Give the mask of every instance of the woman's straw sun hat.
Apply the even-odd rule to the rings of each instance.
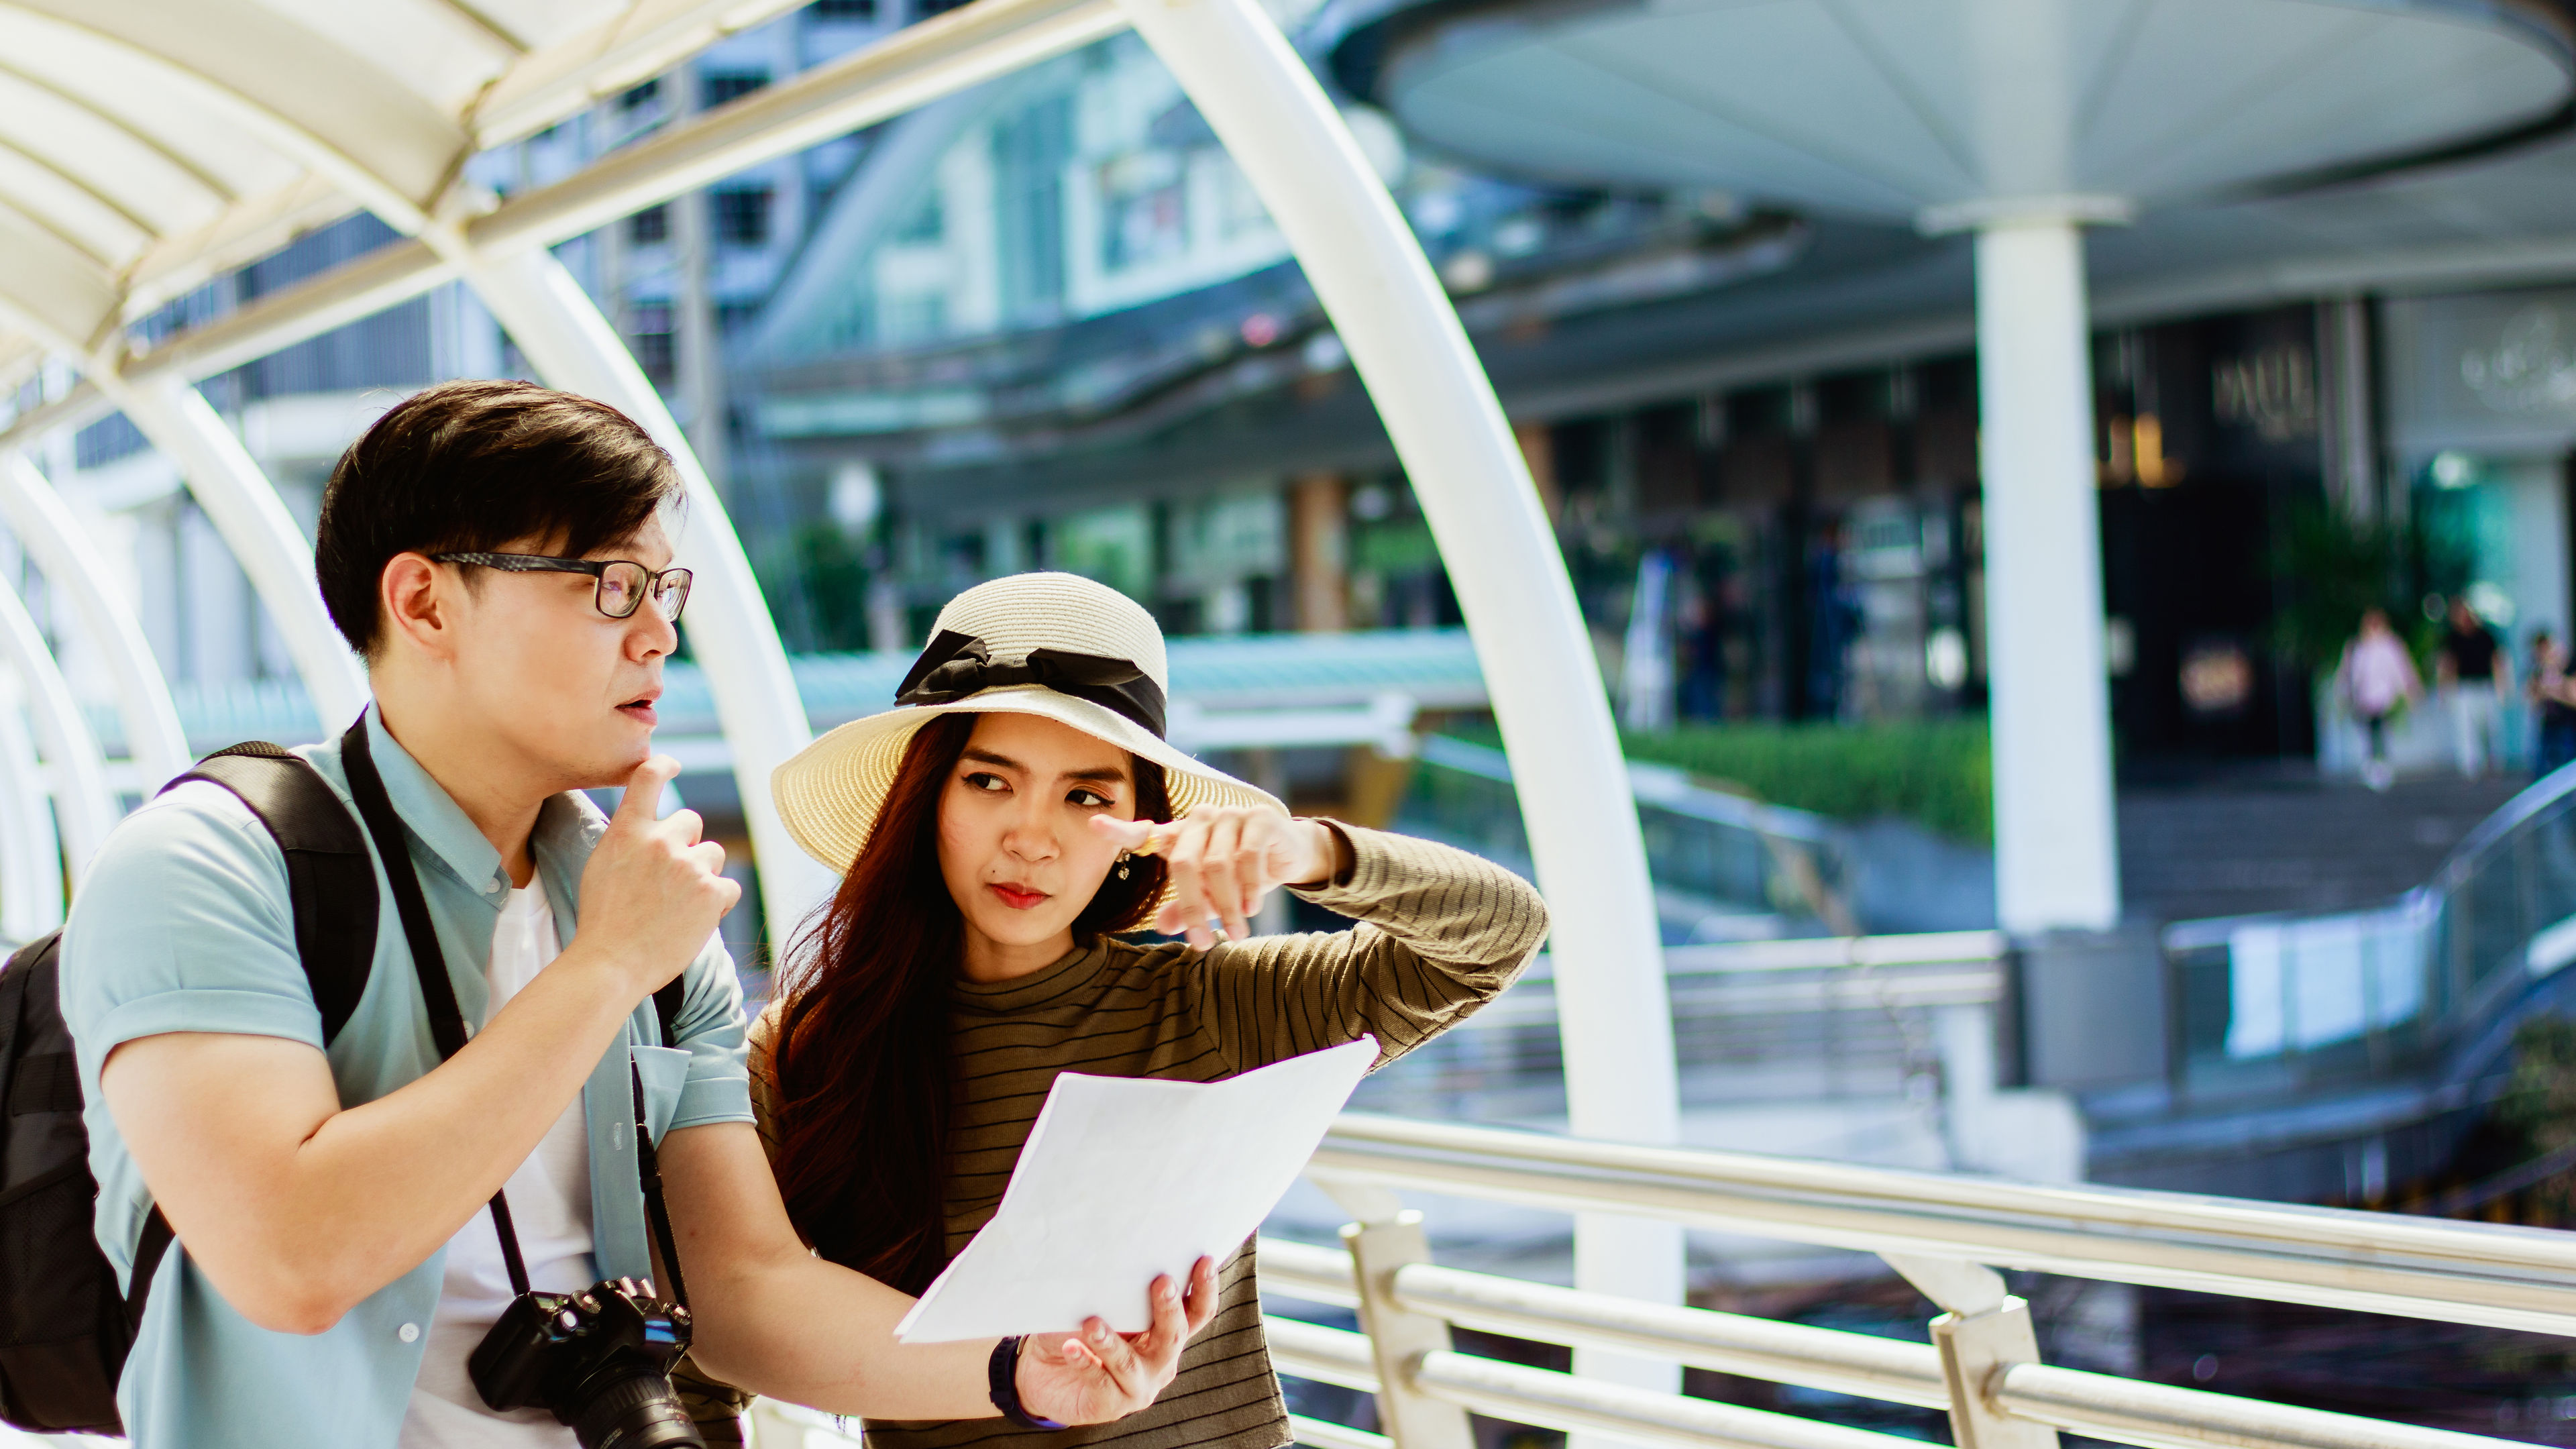
[[[1163,737],[1169,682],[1163,635],[1147,610],[1109,587],[1069,573],[1030,573],[996,579],[959,594],[940,612],[928,645],[898,690],[896,707],[840,726],[821,737],[773,772],[772,794],[789,832],[804,850],[839,873],[847,871],[868,839],[913,735],[928,720],[947,713],[1015,712],[1056,720],[1163,766],[1175,818],[1197,804],[1284,806],[1264,791],[1212,768],[1169,744]]]

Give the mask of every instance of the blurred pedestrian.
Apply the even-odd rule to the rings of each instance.
[[[2373,790],[2386,790],[2393,781],[2393,770],[2386,757],[2386,722],[2401,703],[2419,703],[2424,695],[2420,677],[2403,642],[2396,636],[2385,610],[2375,607],[2364,611],[2357,636],[2346,644],[2337,672],[2337,688],[2364,732],[2365,758],[2361,776]]]
[[[2449,716],[2457,765],[2463,778],[2478,779],[2486,772],[2504,700],[2511,696],[2511,666],[2495,635],[2463,595],[2450,600],[2446,628],[2435,658],[2438,689]]]
[[[2534,707],[2537,742],[2534,774],[2542,777],[2576,760],[2576,688],[2567,677],[2567,656],[2549,630],[2537,630],[2531,643],[2531,667],[2525,693]]]

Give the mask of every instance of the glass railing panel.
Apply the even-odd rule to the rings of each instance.
[[[2518,998],[2536,979],[2576,962],[2576,781],[2553,778],[2511,801],[2470,835],[2430,882],[2387,906],[2355,911],[2180,922],[2166,929],[2164,941],[2175,1005],[2177,1087],[2201,1101],[2288,1093],[2427,1070],[2438,1053]]]

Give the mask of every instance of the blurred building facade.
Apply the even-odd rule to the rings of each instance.
[[[562,248],[667,395],[729,497],[792,650],[906,647],[956,588],[1013,569],[1063,566],[1104,578],[1151,604],[1176,633],[1454,624],[1436,548],[1336,340],[1257,199],[1162,68],[1128,35],[631,217]],[[1497,178],[1417,143],[1364,93],[1347,109],[1460,304],[1555,517],[1613,695],[1627,721],[1904,719],[1981,710],[1985,667],[1976,388],[1961,244],[1704,189],[1579,186]],[[2576,289],[2576,260],[2508,268],[2495,286],[2272,284],[2235,307],[2120,295],[2152,237],[2109,237],[2096,261],[2110,301],[2093,345],[2107,632],[2115,731],[2127,755],[2305,756],[2317,748],[2317,662],[2286,647],[2304,515],[2418,521],[2441,555],[2440,584],[2466,592],[2516,646],[2570,621],[2568,451],[2576,442]],[[489,316],[453,286],[213,380],[207,390],[308,515],[336,451],[390,397],[440,377],[524,370]],[[102,524],[129,541],[148,633],[181,681],[279,677],[290,671],[246,584],[168,467],[118,418],[84,430],[55,471]],[[945,7],[911,0],[822,0],[475,163],[476,179],[502,193],[558,178],[676,118],[747,94]],[[365,252],[390,234],[364,217],[327,228],[172,305],[159,325],[189,325]],[[2427,179],[2380,182],[2378,196],[2437,187],[2469,211],[2562,165],[2557,132]],[[1351,52],[1373,24],[1291,10],[1312,56],[1350,94],[1371,88]],[[2227,248],[2192,242],[2182,262],[2208,270]],[[2552,234],[2539,216],[2490,251]]]

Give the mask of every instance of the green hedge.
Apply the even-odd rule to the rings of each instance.
[[[1623,731],[1623,745],[1630,758],[1668,764],[1774,803],[1854,822],[1886,816],[1902,817],[1953,839],[1990,846],[1993,838],[1990,734],[1983,718],[1858,725],[1827,723],[1788,725],[1738,724],[1693,725],[1652,732]],[[1499,737],[1488,728],[1483,741],[1493,743]]]

